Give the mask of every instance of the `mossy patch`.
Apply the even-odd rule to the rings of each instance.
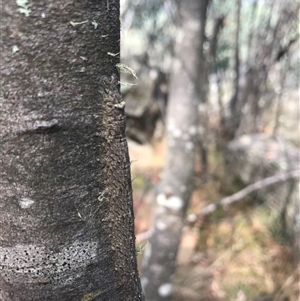
[[[84,295],[81,299],[81,301],[90,301],[94,299],[96,297],[100,295],[101,295],[102,291],[100,290],[96,290],[98,291],[88,293]]]

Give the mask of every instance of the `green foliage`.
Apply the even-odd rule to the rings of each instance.
[[[137,254],[142,254],[146,248],[149,242],[148,240],[146,241],[141,244],[142,245],[136,246],[136,254],[139,255]]]
[[[95,300],[96,297],[102,294],[102,292],[103,291],[99,290],[98,291],[85,294],[82,298],[81,301],[88,301]]]

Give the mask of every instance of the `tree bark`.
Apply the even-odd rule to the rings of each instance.
[[[142,282],[147,300],[152,301],[170,300],[172,293],[172,280],[175,270],[175,263],[185,214],[193,187],[193,181],[198,118],[199,92],[198,86],[199,77],[200,41],[200,25],[201,1],[194,0],[179,2],[179,16],[181,29],[184,36],[176,41],[176,57],[173,64],[169,101],[167,112],[167,142],[168,146],[163,178],[160,188],[161,192],[157,197],[157,209],[154,220],[152,235],[146,248],[143,260],[143,273]]]
[[[229,138],[233,138],[235,133],[236,127],[238,127],[240,123],[240,113],[242,104],[239,98],[240,86],[239,88],[240,76],[240,47],[239,43],[241,26],[240,19],[241,11],[241,7],[242,3],[241,0],[236,0],[236,25],[235,38],[234,61],[234,70],[235,74],[234,85],[234,93],[230,101],[230,114],[231,112],[229,123],[230,123],[229,130]]]
[[[129,300],[143,300],[136,262],[134,236],[130,167],[125,134],[125,117],[118,85],[118,72],[115,67],[119,59],[107,53],[119,53],[119,2],[115,0],[99,1],[48,1],[42,0],[19,4],[14,1],[4,0],[1,6],[1,33],[0,158],[0,228],[0,301],[50,301]]]

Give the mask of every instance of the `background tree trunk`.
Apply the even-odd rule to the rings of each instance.
[[[1,42],[0,157],[1,173],[0,188],[0,301],[29,301],[47,300],[51,301],[126,300],[143,300],[136,264],[130,172],[125,131],[125,119],[118,84],[118,75],[115,66],[120,59],[107,53],[119,53],[119,2],[115,0],[99,1],[33,1],[18,6],[16,2],[5,0],[1,7]]]
[[[198,68],[198,79],[195,83],[195,88],[198,89],[198,99],[201,104],[199,104],[199,127],[201,128],[199,132],[199,136],[197,148],[199,148],[199,154],[201,166],[201,170],[203,175],[207,175],[208,169],[209,169],[208,162],[208,157],[207,150],[208,144],[207,129],[208,125],[207,104],[207,99],[209,91],[209,79],[210,57],[209,52],[205,52],[203,46],[205,42],[208,44],[207,38],[205,32],[206,23],[207,19],[207,10],[210,4],[210,0],[204,0],[200,2],[200,11],[199,15],[200,21],[200,29],[199,34],[200,36],[199,45],[197,49],[199,51]]]
[[[167,109],[167,155],[162,182],[160,188],[161,192],[157,197],[157,209],[153,226],[153,233],[146,248],[143,261],[143,274],[142,281],[147,301],[170,300],[172,292],[172,280],[175,270],[175,263],[186,209],[188,205],[193,186],[194,167],[197,136],[197,127],[199,96],[198,82],[199,78],[200,40],[200,23],[201,3],[197,0],[181,1],[178,6],[180,26],[183,34],[176,42],[176,54],[173,65],[169,101]]]
[[[240,81],[240,47],[239,42],[240,38],[241,24],[240,20],[242,0],[236,0],[236,26],[235,37],[234,60],[234,70],[235,74],[234,85],[234,93],[231,99],[229,104],[230,110],[229,128],[228,135],[231,140],[234,136],[235,132],[240,123],[240,115],[242,108],[242,102],[239,97],[240,89],[239,83]]]
[[[269,8],[264,16],[260,16],[257,10],[256,6],[259,2],[253,2],[252,18],[258,19],[258,24],[253,23],[253,28],[250,27],[248,38],[248,45],[253,47],[248,51],[247,62],[242,62],[239,53],[238,47],[239,33],[241,30],[240,18],[242,1],[236,0],[237,23],[235,57],[235,72],[237,75],[234,85],[234,89],[235,93],[230,102],[230,115],[227,121],[227,127],[225,131],[229,140],[242,135],[252,133],[256,133],[262,130],[262,120],[265,113],[270,107],[272,100],[262,96],[267,95],[270,90],[268,83],[273,66],[281,59],[291,46],[297,39],[291,38],[287,43],[285,32],[292,32],[292,36],[297,35],[295,30],[296,18],[295,12],[299,10],[299,4],[293,3],[287,4],[284,2],[275,0],[268,3]],[[259,29],[254,32],[255,27],[261,24]]]

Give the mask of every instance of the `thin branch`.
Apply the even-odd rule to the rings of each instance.
[[[188,222],[193,222],[200,218],[209,214],[216,210],[218,208],[232,203],[242,199],[247,195],[255,191],[276,183],[281,182],[287,181],[288,179],[295,178],[300,178],[300,169],[291,171],[279,174],[272,176],[256,182],[248,186],[236,193],[230,196],[226,197],[222,199],[217,203],[211,204],[205,207],[196,215],[191,215],[187,217]]]
[[[200,218],[214,212],[217,208],[225,206],[240,200],[252,192],[263,188],[277,183],[286,181],[293,178],[300,178],[300,169],[295,170],[275,175],[256,182],[248,186],[236,193],[230,196],[226,197],[222,199],[217,203],[211,204],[205,207],[197,214],[192,214],[187,217],[187,221],[190,223],[193,223]],[[136,243],[140,243],[144,241],[149,239],[153,234],[153,230],[151,229],[136,235]]]

